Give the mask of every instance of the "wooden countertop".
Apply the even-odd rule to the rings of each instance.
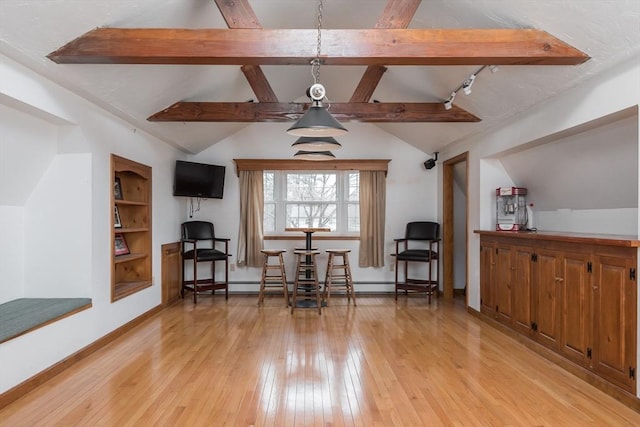
[[[640,241],[638,236],[605,234],[544,231],[538,231],[534,232],[524,231],[515,232],[509,231],[481,230],[474,230],[474,233],[487,236],[534,240],[541,240],[556,241],[574,243],[579,243],[628,247],[640,247]]]

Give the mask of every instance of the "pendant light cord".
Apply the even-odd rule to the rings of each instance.
[[[316,57],[312,61],[312,75],[316,84],[320,82],[320,68],[321,62],[320,58],[321,50],[321,44],[322,40],[321,37],[321,33],[323,13],[323,4],[322,0],[318,0],[317,15],[317,44]]]

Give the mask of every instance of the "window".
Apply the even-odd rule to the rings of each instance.
[[[328,227],[333,232],[341,234],[359,234],[359,171],[282,171],[267,171],[263,172],[264,194],[264,214],[263,225],[265,234],[276,234],[283,233],[286,227]]]

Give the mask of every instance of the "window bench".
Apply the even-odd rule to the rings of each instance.
[[[51,323],[84,310],[91,307],[92,303],[90,298],[21,298],[0,304],[0,343],[4,342]]]

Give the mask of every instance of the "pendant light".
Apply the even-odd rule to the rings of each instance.
[[[300,119],[292,126],[287,131],[290,135],[315,138],[316,137],[332,137],[342,135],[348,132],[328,111],[321,102],[325,98],[326,92],[324,86],[319,83],[319,79],[321,43],[322,11],[323,9],[322,0],[318,0],[318,30],[316,56],[311,62],[312,68],[312,74],[314,78],[314,84],[307,91],[307,96],[311,99],[312,104]]]
[[[300,150],[309,151],[328,151],[338,149],[342,147],[340,143],[331,137],[299,137],[292,145],[292,147]]]
[[[295,153],[294,156],[295,159],[304,160],[318,161],[331,160],[336,158],[330,151],[306,151],[300,150]]]

